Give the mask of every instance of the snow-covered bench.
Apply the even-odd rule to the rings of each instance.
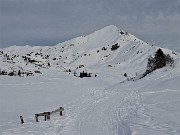
[[[65,108],[61,107],[60,108],[50,112],[39,113],[35,114],[35,118],[37,123],[38,121],[38,117],[40,116],[44,116],[44,120],[47,121],[45,120],[50,119],[50,115],[57,112],[60,112],[60,116],[62,116],[62,111],[63,113],[64,109]]]

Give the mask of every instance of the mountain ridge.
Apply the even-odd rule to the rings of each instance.
[[[18,46],[13,46],[6,48],[0,50],[1,51],[0,56],[1,70],[8,70],[8,72],[15,70],[17,75],[17,71],[20,70],[23,72],[33,72],[33,74],[35,70],[41,70],[38,72],[42,72],[46,73],[48,68],[54,71],[63,72],[72,71],[78,73],[84,70],[88,71],[89,70],[95,73],[100,71],[100,68],[109,67],[115,67],[116,69],[123,70],[126,72],[130,71],[134,68],[134,73],[129,73],[134,75],[146,69],[147,61],[148,57],[153,55],[159,47],[154,46],[147,43],[137,38],[133,35],[129,33],[119,29],[115,25],[110,25],[98,30],[93,33],[86,36],[80,36],[58,44],[54,46]],[[174,59],[179,58],[179,54],[168,49],[161,48],[164,52],[170,54]],[[97,67],[98,64],[98,71],[93,67]],[[80,66],[83,66],[80,71]],[[125,66],[128,69],[124,69]],[[141,65],[141,67],[138,66]]]

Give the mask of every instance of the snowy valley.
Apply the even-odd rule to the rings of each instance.
[[[174,62],[173,66],[167,65],[164,67],[157,69],[143,77],[142,76],[147,69],[148,58],[154,56],[159,47],[147,43],[137,38],[129,33],[119,29],[116,26],[110,25],[89,35],[78,37],[54,46],[13,46],[6,48],[0,49],[0,133],[4,135],[14,134],[17,135],[41,135],[54,135],[58,134],[67,135],[150,135],[154,134],[161,135],[180,135],[180,129],[180,54],[169,49],[161,48],[164,54],[168,54],[173,58]],[[65,109],[61,118],[58,113],[52,115],[50,120],[46,121],[42,119],[36,123],[34,114],[39,112],[52,111],[61,106]],[[25,123],[21,125],[19,116],[23,116]]]

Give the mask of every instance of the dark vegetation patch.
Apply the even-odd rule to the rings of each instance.
[[[120,46],[119,44],[119,47],[117,42],[115,45],[112,45],[111,50],[112,51],[113,51],[117,50]]]
[[[157,69],[159,69],[166,66],[167,65],[172,66],[170,67],[174,67],[174,61],[173,57],[171,57],[168,53],[167,55],[159,48],[156,52],[154,57],[151,57],[151,55],[148,59],[147,68],[145,72],[142,76],[141,78],[145,77],[146,75],[156,70]]]

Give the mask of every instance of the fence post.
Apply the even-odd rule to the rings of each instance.
[[[21,122],[22,125],[24,122],[23,118],[24,117],[20,116]]]
[[[65,108],[61,107],[60,108],[59,112],[60,110],[60,116],[62,116],[62,113],[64,109]]]
[[[62,116],[62,111],[60,111],[60,116]]]
[[[46,119],[47,115],[45,114],[44,113],[45,120],[46,122]]]

